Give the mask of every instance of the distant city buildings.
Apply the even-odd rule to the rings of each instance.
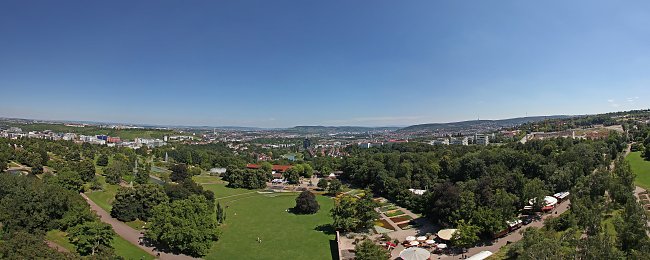
[[[467,146],[469,144],[469,140],[468,137],[454,137],[456,138],[451,138],[450,143],[452,145],[462,145]]]
[[[478,145],[488,145],[489,143],[489,136],[485,134],[475,134],[474,139],[474,143]]]

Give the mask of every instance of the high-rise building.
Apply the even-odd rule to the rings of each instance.
[[[306,149],[310,147],[311,145],[311,141],[309,139],[305,138],[303,141],[303,148]]]

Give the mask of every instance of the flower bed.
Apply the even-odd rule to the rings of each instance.
[[[390,217],[394,217],[406,214],[403,211],[399,210],[392,210],[394,211],[390,211],[383,213],[387,216]]]
[[[390,225],[387,221],[383,219],[379,219],[374,222],[374,225],[379,226],[386,229],[395,230],[392,225]]]
[[[382,206],[380,209],[380,211],[385,212],[397,209],[398,208],[394,205],[392,204],[388,204],[390,205]]]
[[[395,223],[397,223],[407,221],[412,219],[413,218],[407,215],[405,215],[403,216],[390,218],[390,220],[394,222]]]
[[[406,223],[398,224],[398,227],[404,230],[408,229],[412,228],[411,227],[408,222]]]

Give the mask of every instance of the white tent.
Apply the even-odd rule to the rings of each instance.
[[[435,244],[435,241],[433,240],[426,240],[425,243],[430,244],[428,245]]]
[[[421,236],[417,237],[418,242],[419,241],[423,241],[427,240],[427,237],[425,236]]]
[[[417,241],[412,241],[409,243],[411,246],[415,246],[419,245],[419,242]]]
[[[482,251],[466,259],[471,260],[482,260],[487,258],[493,254],[492,252],[488,251]]]
[[[445,244],[439,244],[438,243],[437,248],[442,249],[448,248],[447,247],[447,245]]]
[[[440,239],[445,240],[451,240],[451,239],[453,235],[457,230],[458,229],[445,229],[438,231],[437,235]]]
[[[558,199],[554,197],[550,196],[545,196],[544,201],[544,207],[549,207],[554,206],[558,203]],[[532,205],[536,202],[536,198],[534,198],[529,200],[529,204]]]
[[[412,241],[417,239],[413,236],[408,236],[404,239],[407,241]]]
[[[431,254],[427,250],[420,248],[416,247],[413,247],[405,249],[401,252],[400,251],[399,257],[405,260],[426,260],[430,258]]]

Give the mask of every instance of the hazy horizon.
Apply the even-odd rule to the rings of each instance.
[[[617,2],[566,1],[525,2],[512,0],[500,2],[416,1],[339,1],[317,2],[287,1],[186,2],[166,1],[147,2],[129,1],[98,2],[76,1],[3,1],[0,6],[0,90],[5,98],[0,103],[0,116],[49,120],[115,122],[130,124],[282,128],[300,125],[349,126],[406,126],[415,124],[523,117],[527,115],[571,115],[594,114],[618,110],[645,109],[650,102],[650,1]]]

